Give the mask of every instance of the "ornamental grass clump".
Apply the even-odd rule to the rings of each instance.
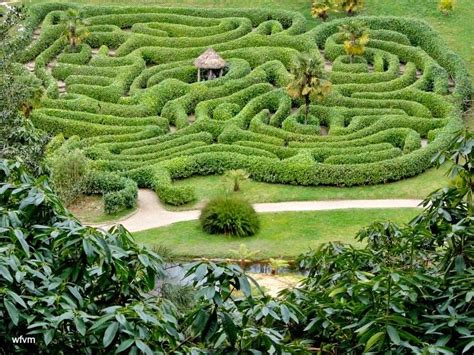
[[[251,236],[257,233],[260,227],[258,216],[250,203],[240,198],[229,196],[222,196],[211,200],[202,210],[200,218],[200,222],[204,231],[210,234],[222,234],[240,237],[244,237]]]

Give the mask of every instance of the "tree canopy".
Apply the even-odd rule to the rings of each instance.
[[[0,289],[3,296],[0,308],[3,321],[0,327],[0,341],[9,352],[26,350],[11,343],[11,337],[21,334],[40,337],[35,345],[35,351],[53,352],[82,350],[86,353],[129,352],[201,353],[205,352],[228,353],[262,352],[279,354],[320,350],[325,352],[468,353],[473,347],[474,232],[472,197],[473,154],[474,140],[471,133],[464,132],[451,142],[450,148],[435,158],[440,165],[450,158],[452,185],[431,194],[423,203],[424,211],[405,227],[390,223],[375,223],[359,232],[357,238],[366,245],[362,248],[338,243],[330,243],[299,257],[299,265],[308,275],[297,288],[283,291],[276,300],[268,296],[237,266],[203,260],[187,266],[187,276],[195,291],[193,301],[186,307],[178,307],[162,293],[165,265],[159,255],[135,243],[132,236],[121,226],[106,232],[83,226],[64,208],[44,177],[34,179],[17,163],[2,161],[0,166]]]

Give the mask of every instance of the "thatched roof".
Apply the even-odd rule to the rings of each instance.
[[[209,48],[194,61],[194,65],[198,68],[205,69],[219,69],[223,68],[226,64],[225,60],[220,57],[212,48]]]

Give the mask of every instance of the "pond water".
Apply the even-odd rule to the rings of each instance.
[[[189,284],[190,280],[185,278],[186,270],[186,266],[192,262],[187,260],[185,261],[169,263],[165,264],[165,268],[167,275],[167,282],[169,282],[184,285]],[[245,270],[246,272],[256,274],[263,274],[270,275],[272,270],[272,269],[269,263],[264,261],[256,261],[252,262],[246,263]],[[293,274],[300,275],[306,275],[306,271],[301,269],[294,263],[289,262],[289,266],[278,268],[278,274],[281,275]],[[237,261],[232,263],[237,264]]]

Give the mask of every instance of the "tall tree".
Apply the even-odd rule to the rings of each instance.
[[[365,0],[334,0],[336,8],[338,11],[342,11],[346,12],[348,16],[352,16],[356,14],[355,13],[360,11],[364,9],[365,5]]]
[[[344,48],[346,52],[350,57],[350,62],[353,63],[354,57],[363,55],[365,52],[366,46],[369,41],[369,34],[367,28],[363,22],[356,21],[352,21],[347,24],[345,24],[339,27],[340,32],[344,40]]]
[[[307,55],[302,55],[298,57],[296,66],[291,69],[291,81],[287,87],[287,92],[291,97],[303,99],[305,104],[305,125],[308,121],[309,107],[312,100],[321,101],[328,95],[331,89],[331,83],[324,78],[324,73],[321,58]]]
[[[326,21],[328,17],[328,13],[331,9],[333,5],[333,0],[313,0],[311,12],[312,16],[320,18],[322,21]]]
[[[25,10],[20,7],[8,7],[4,15],[0,20],[0,111],[0,158],[7,158],[20,159],[34,172],[38,173],[41,169],[41,159],[46,141],[46,136],[34,128],[31,122],[27,117],[40,94],[40,84],[38,80],[28,73],[14,61],[15,55],[27,44],[28,36],[21,23],[25,16]]]
[[[87,36],[88,34],[86,30],[86,22],[81,12],[75,9],[68,9],[65,14],[63,21],[65,25],[65,29],[64,34],[68,40],[72,51],[76,51],[77,45],[81,43]]]

